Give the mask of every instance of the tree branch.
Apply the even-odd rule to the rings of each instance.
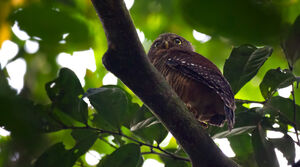
[[[108,43],[108,49],[103,58],[103,65],[120,79],[147,105],[173,135],[185,151],[189,156],[194,167],[233,167],[238,165],[223,154],[222,152],[204,130],[200,127],[198,122],[187,109],[186,107],[176,94],[170,87],[162,76],[150,63],[136,32],[136,29],[126,8],[123,0],[91,0],[99,16],[104,28]]]

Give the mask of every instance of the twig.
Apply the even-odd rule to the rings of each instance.
[[[96,131],[102,134],[105,133],[113,135],[116,135],[121,136],[139,144],[141,146],[146,146],[150,148],[152,153],[154,154],[158,154],[163,156],[168,157],[175,159],[182,160],[190,162],[191,161],[187,158],[179,156],[175,154],[169,152],[165,150],[158,146],[156,146],[142,142],[132,137],[128,136],[124,134],[120,131],[119,132],[115,132],[107,130],[105,130],[88,126],[83,126],[85,127],[64,127],[64,129],[91,129]],[[153,150],[154,149],[156,149],[162,152],[164,153],[160,153]],[[116,148],[115,145],[114,148]]]
[[[182,157],[175,155],[175,158],[174,156],[170,156],[167,154],[160,153],[153,150],[149,151],[151,152],[143,152],[141,153],[142,155],[147,154],[155,154],[166,157],[176,159],[185,161],[190,162],[190,160],[188,158]]]
[[[259,101],[245,100],[240,99],[236,99],[234,100],[238,103],[255,103],[264,104],[267,102],[265,101]]]

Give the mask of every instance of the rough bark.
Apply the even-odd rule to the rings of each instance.
[[[183,103],[167,83],[161,75],[151,64],[148,59],[136,32],[136,29],[132,21],[129,13],[125,6],[123,0],[91,0],[98,14],[104,28],[108,43],[108,49],[103,58],[103,65],[120,79],[145,103],[172,134],[180,144],[185,151],[190,157],[193,167],[233,167],[238,165],[223,154],[221,151],[209,136],[205,132],[187,109]]]

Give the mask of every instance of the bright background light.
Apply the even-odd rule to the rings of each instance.
[[[103,77],[103,85],[117,85],[117,77],[113,74],[109,72]]]
[[[125,2],[125,4],[128,10],[130,10],[134,3],[134,0],[124,0]]]
[[[289,97],[291,94],[292,89],[292,85],[289,86],[284,88],[278,89],[278,92],[279,96],[286,98],[290,98]]]
[[[90,50],[82,51],[78,51],[73,53],[73,55],[65,53],[61,53],[58,55],[56,60],[58,64],[62,67],[65,67],[70,69],[75,72],[76,76],[78,77],[80,81],[82,86],[86,85],[85,84],[85,82],[84,78],[86,73],[86,69],[88,69],[92,71],[93,73],[96,69],[96,65],[94,56],[94,52],[91,48]]]
[[[3,136],[5,137],[10,135],[10,132],[6,130],[2,127],[0,127],[0,137]]]
[[[154,159],[146,159],[144,162],[142,167],[164,167],[164,164],[161,163]]]
[[[229,157],[235,157],[235,154],[232,149],[230,145],[230,143],[227,138],[222,138],[218,139],[214,139],[214,141],[219,147],[224,154]]]
[[[15,57],[19,51],[19,49],[18,45],[13,42],[9,40],[7,40],[3,42],[0,50],[0,60],[1,68],[3,68],[7,65],[8,61]]]
[[[9,75],[8,81],[10,86],[15,89],[16,89],[18,93],[20,92],[23,87],[24,83],[24,76],[26,72],[26,62],[23,58],[19,58],[14,61],[8,64],[7,64],[6,68]]]
[[[25,51],[30,54],[32,54],[36,53],[39,49],[39,43],[37,41],[27,40],[26,40],[25,44],[24,48],[25,46]]]
[[[16,21],[12,27],[12,30],[15,35],[21,40],[26,40],[30,39],[30,37],[25,31],[21,30],[19,26],[18,27],[18,22]]]
[[[205,34],[197,31],[195,30],[193,30],[193,37],[198,41],[202,43],[204,43],[210,40],[211,38],[211,36]]]
[[[88,164],[92,166],[97,165],[101,159],[104,155],[103,154],[99,154],[98,152],[94,150],[91,150],[87,152],[85,156],[85,159]]]

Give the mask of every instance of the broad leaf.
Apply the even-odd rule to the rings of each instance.
[[[280,150],[288,161],[289,166],[290,165],[294,163],[295,159],[295,146],[294,141],[290,136],[286,134],[284,137],[276,139],[270,139],[274,146]]]
[[[125,92],[119,88],[117,87],[108,88],[104,87],[100,87],[102,88],[90,89],[89,89],[86,95],[89,99],[91,103],[91,105],[95,108],[97,112],[95,115],[96,118],[100,116],[102,120],[105,120],[105,124],[108,124],[116,130],[118,130],[125,121],[125,118],[129,115],[127,110],[128,104],[128,99]]]
[[[256,161],[259,167],[279,167],[279,166],[274,149],[274,147],[271,142],[266,139],[266,133],[265,131],[260,124],[259,124],[257,128],[253,131],[252,136],[252,143],[255,155]]]
[[[231,147],[236,155],[235,159],[240,165],[247,166],[252,166],[249,164],[252,164],[251,161],[255,160],[253,154],[253,150],[251,140],[251,136],[248,134],[241,134],[243,135],[238,135],[230,137],[228,139],[230,142]]]
[[[295,80],[295,78],[292,72],[288,70],[282,70],[279,68],[277,69],[272,69],[267,72],[264,77],[261,83],[260,82],[260,87],[261,93],[265,99],[269,99],[277,90],[277,89],[286,87],[292,84]]]
[[[234,48],[231,53],[230,57],[226,61],[224,67],[224,75],[225,77],[229,82],[235,94],[249,81],[256,75],[260,68],[272,53],[272,48],[267,46],[262,48],[256,48],[255,46],[249,45],[242,45],[242,46]]]
[[[80,82],[74,72],[69,69],[65,68],[62,68],[59,72],[59,76],[55,80],[51,81],[46,84],[46,90],[49,97],[53,103],[53,106],[58,108],[59,109],[63,112],[69,115],[76,120],[86,124],[87,120],[88,112],[87,104],[81,99],[78,97],[84,93],[83,89],[81,86]]]
[[[61,167],[72,167],[75,163],[78,158],[87,152],[97,139],[97,133],[93,131],[89,130],[75,130],[71,133],[76,142],[75,146],[71,149],[70,150],[66,150],[63,144],[64,143],[58,143],[54,145],[47,150],[39,157],[35,163],[35,167],[54,167],[52,166]]]
[[[140,160],[141,156],[140,149],[139,145],[135,144],[128,144],[121,147],[115,151],[111,154],[103,158],[97,166],[98,167],[136,167],[139,163],[140,165]]]
[[[292,100],[287,98],[285,98],[278,96],[274,96],[276,97],[272,97],[265,107],[266,110],[271,113],[271,115],[275,116],[279,116],[279,119],[283,122],[289,124],[291,123],[286,120],[293,121],[294,119],[294,105]],[[300,114],[296,114],[296,122],[295,122],[298,128],[300,128]],[[300,110],[300,106],[298,105],[296,105],[295,112],[299,112]]]

